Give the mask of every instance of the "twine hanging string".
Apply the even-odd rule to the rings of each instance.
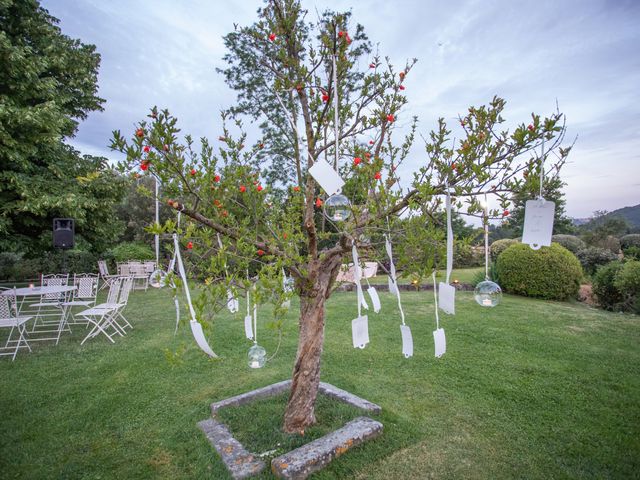
[[[433,282],[434,288],[433,287],[434,292],[435,314],[436,321],[436,325],[437,329],[440,329],[439,322],[438,304],[437,287],[436,278],[436,274],[435,269],[432,273]]]
[[[450,284],[450,276],[452,271],[453,257],[453,237],[451,207],[451,198],[449,188],[448,181],[445,181],[446,193],[446,204],[447,226],[446,253],[446,284]]]
[[[484,233],[485,255],[485,280],[489,280],[488,266],[489,264],[489,236],[488,213],[488,202],[486,192],[484,198]]]
[[[542,141],[540,165],[540,178],[539,199],[542,200],[543,198],[543,192],[544,172],[544,164],[545,158],[544,154],[545,142],[544,136],[543,135]]]
[[[159,220],[159,182],[157,177],[155,177],[155,217],[156,229],[160,223]],[[156,268],[160,268],[159,265],[159,235],[157,232],[154,237],[155,244],[156,264]]]

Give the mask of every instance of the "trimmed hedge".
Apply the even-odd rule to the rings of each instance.
[[[556,242],[573,253],[573,254],[577,254],[581,250],[588,248],[585,242],[577,236],[564,234],[557,234],[552,236],[552,242]]]
[[[506,249],[498,258],[496,264],[496,272],[502,288],[508,292],[525,296],[554,300],[566,300],[577,295],[583,274],[580,261],[568,250],[555,242],[549,247],[543,247],[539,250],[534,250],[524,244],[515,244]]]
[[[495,262],[500,254],[509,247],[520,242],[518,239],[499,239],[490,244],[490,254],[491,260]]]

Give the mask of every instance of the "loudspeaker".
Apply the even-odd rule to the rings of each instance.
[[[74,247],[74,219],[68,218],[55,218],[53,221],[53,245],[55,248],[66,249],[70,249]]]

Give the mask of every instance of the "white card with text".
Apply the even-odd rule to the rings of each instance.
[[[352,320],[352,335],[353,347],[356,348],[364,349],[369,342],[368,323],[368,319],[367,315],[364,315]]]
[[[455,295],[456,291],[455,287],[443,282],[439,282],[438,291],[438,302],[439,308],[443,311],[448,314],[455,314]]]
[[[413,342],[411,330],[408,325],[402,325],[400,326],[402,338],[402,352],[406,359],[413,356]]]
[[[553,231],[555,208],[555,203],[541,199],[535,200],[528,200],[525,205],[525,212],[523,232],[522,243],[529,244],[532,249],[537,250],[543,246],[550,246]]]
[[[344,184],[344,180],[339,175],[330,164],[323,159],[318,159],[312,167],[308,171],[314,179],[323,189],[329,196],[339,192]]]
[[[443,328],[440,328],[433,331],[434,342],[435,344],[435,357],[441,357],[446,351],[446,342],[445,333]]]

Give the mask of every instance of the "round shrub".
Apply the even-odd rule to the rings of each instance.
[[[640,313],[640,261],[629,261],[624,264],[622,268],[615,277],[614,282],[614,286],[624,298],[624,310],[636,313]]]
[[[155,254],[152,248],[148,245],[132,242],[124,242],[111,249],[106,257],[111,258],[117,262],[122,262],[130,260],[151,260],[155,258]]]
[[[565,248],[572,252],[573,254],[577,254],[581,250],[585,249],[587,246],[585,242],[577,236],[564,234],[558,234],[552,236],[552,241],[561,245]]]
[[[593,275],[599,267],[600,267],[618,259],[618,257],[608,249],[596,247],[589,247],[580,251],[576,255],[586,273]]]
[[[627,234],[629,235],[625,235],[620,238],[620,242],[622,249],[624,249],[632,246],[639,247],[640,247],[640,234]]]
[[[618,261],[613,261],[606,265],[599,268],[593,277],[592,282],[593,292],[597,299],[599,306],[607,310],[621,310],[624,299],[623,296],[615,285],[615,280],[618,274],[623,268],[622,262]]]
[[[509,247],[520,242],[518,239],[499,239],[490,244],[490,254],[491,260],[495,262],[500,254]]]
[[[506,249],[498,258],[496,264],[496,272],[502,288],[508,292],[526,296],[546,299],[565,300],[576,296],[580,286],[580,282],[583,275],[580,263],[572,253],[560,245],[552,243],[551,247],[543,247],[539,250],[534,250],[524,244],[515,244]]]
[[[629,234],[620,238],[621,248],[626,258],[632,258],[640,261],[640,234]]]

